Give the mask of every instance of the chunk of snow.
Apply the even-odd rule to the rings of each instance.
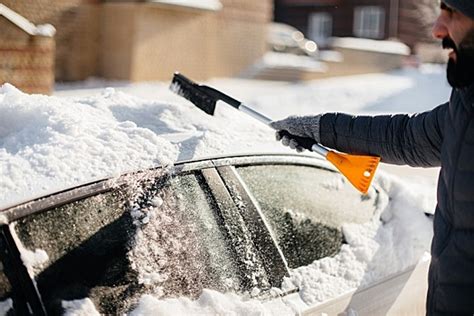
[[[156,207],[160,207],[163,203],[163,199],[161,197],[158,196],[154,197],[151,201],[152,205]]]
[[[1,214],[0,215],[0,225],[4,225],[8,224],[8,219],[5,215]]]
[[[64,315],[67,316],[100,316],[100,315],[91,299],[86,298],[84,299],[75,300],[67,301],[62,301],[61,304],[64,310]]]
[[[48,37],[53,37],[56,33],[56,29],[53,25],[49,24],[42,24],[36,26],[35,34],[38,35]]]
[[[191,300],[188,298],[172,298],[160,300],[150,295],[145,295],[141,297],[137,307],[129,314],[130,316],[147,315],[240,315],[253,315],[257,316],[266,315],[291,315],[295,313],[279,299],[279,304],[267,305],[258,300],[246,300],[235,294],[229,293],[225,294],[206,289],[197,300]]]
[[[49,256],[48,255],[44,250],[40,249],[35,249],[35,251],[34,251],[27,249],[24,248],[20,249],[21,254],[21,258],[24,264],[28,267],[30,267],[35,268],[40,267],[49,260]]]

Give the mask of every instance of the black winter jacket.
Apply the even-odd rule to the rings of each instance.
[[[323,115],[320,122],[320,137],[323,145],[348,153],[379,155],[383,162],[422,167],[441,166],[438,183],[437,196],[437,204],[434,220],[434,235],[431,248],[431,260],[427,306],[427,315],[474,315],[474,85],[468,88],[460,90],[454,90],[448,103],[441,105],[430,111],[414,115],[377,116],[373,117],[362,116],[356,117],[343,114],[331,113]]]

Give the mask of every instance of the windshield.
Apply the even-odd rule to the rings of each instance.
[[[152,294],[159,298],[180,296],[197,297],[204,287],[221,291],[239,291],[240,279],[234,260],[232,249],[228,246],[227,237],[223,231],[212,200],[199,174],[190,173],[179,177],[164,176],[145,180],[134,180],[126,186],[19,220],[14,229],[22,245],[22,258],[34,275],[48,312],[55,313],[62,310],[61,302],[86,298],[90,298],[101,313],[112,314],[124,313],[134,306],[143,294]]]

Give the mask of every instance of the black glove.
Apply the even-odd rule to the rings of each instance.
[[[317,115],[313,116],[291,116],[285,119],[271,122],[270,126],[277,130],[276,135],[276,139],[281,141],[284,146],[287,146],[300,152],[306,149],[310,150],[312,145],[320,142],[320,119],[322,115]]]

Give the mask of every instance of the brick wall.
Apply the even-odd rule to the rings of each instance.
[[[99,0],[3,0],[2,3],[26,18],[35,24],[44,24],[48,23],[54,25],[57,31],[55,36],[56,42],[55,72],[57,80],[74,80],[83,79],[90,75],[94,74],[97,64],[97,58],[99,38]]]
[[[50,37],[31,36],[20,29],[2,16],[0,16],[0,47],[0,84],[8,82],[24,92],[49,94],[52,90],[54,82],[54,39]]]

